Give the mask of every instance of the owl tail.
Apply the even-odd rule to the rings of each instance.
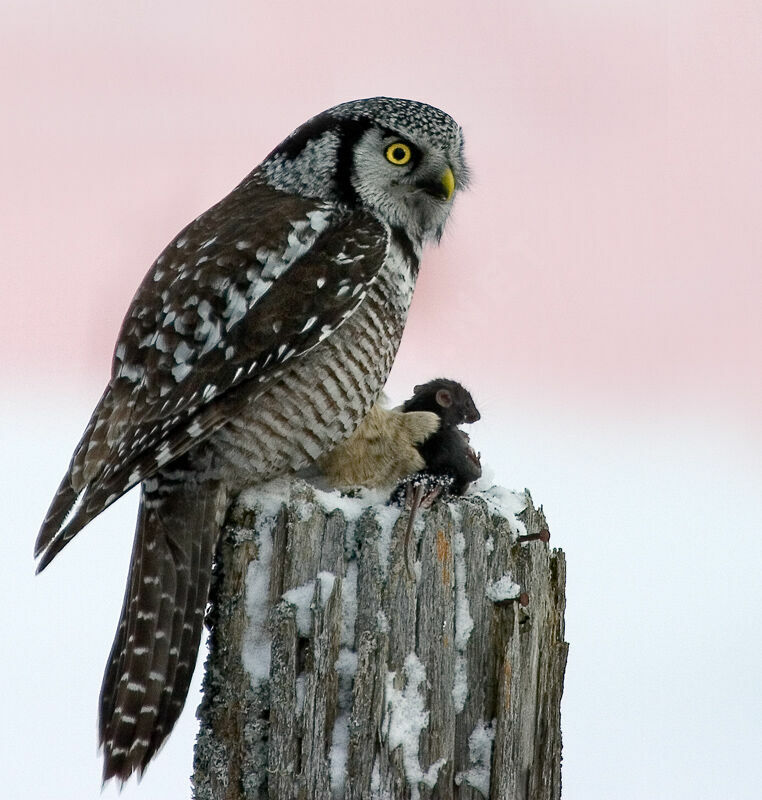
[[[134,771],[141,774],[171,731],[183,707],[197,658],[209,591],[214,551],[226,507],[225,491],[219,481],[200,480],[183,457],[143,483],[135,540],[125,597],[120,620],[101,688],[99,734],[104,756],[104,782],[113,777],[125,782]]]

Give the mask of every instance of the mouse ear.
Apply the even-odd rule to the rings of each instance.
[[[444,389],[439,389],[436,394],[436,402],[442,407],[446,408],[451,406],[453,401],[451,394],[448,390]]]

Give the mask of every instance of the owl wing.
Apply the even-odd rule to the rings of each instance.
[[[35,548],[41,570],[80,529],[122,494],[207,437],[278,375],[280,367],[288,360],[302,356],[339,327],[358,309],[384,263],[388,244],[387,231],[372,215],[287,194],[257,182],[245,183],[183,230],[156,260],[131,303],[117,342],[111,380],[89,423],[39,533]]]

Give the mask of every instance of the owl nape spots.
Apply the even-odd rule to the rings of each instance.
[[[243,488],[304,469],[355,430],[382,390],[399,344],[414,289],[423,245],[440,238],[456,193],[467,181],[461,129],[445,112],[419,102],[382,97],[344,103],[314,117],[291,134],[226,197],[183,229],[154,262],[128,309],[116,345],[110,380],[87,426],[41,528],[35,548],[40,570],[92,519],[136,484],[141,484],[140,505],[126,596],[101,690],[99,735],[104,755],[104,780],[142,773],[174,725],[183,706],[199,649],[216,541],[230,500]]]

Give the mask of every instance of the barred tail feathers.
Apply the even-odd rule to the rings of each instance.
[[[204,480],[183,459],[143,482],[135,542],[122,613],[101,688],[99,734],[104,756],[104,781],[114,777],[125,782],[133,772],[142,773],[172,729],[184,705],[200,643],[210,583],[213,556],[226,505],[225,491],[218,481]]]

